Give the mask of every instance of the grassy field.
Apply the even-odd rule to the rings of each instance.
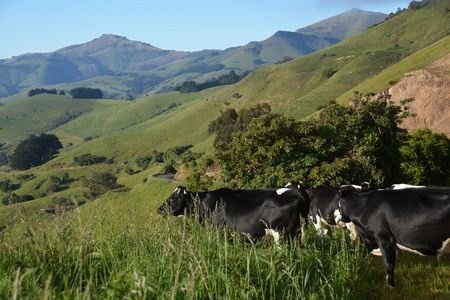
[[[224,109],[247,107],[258,102],[268,102],[274,111],[302,118],[315,112],[320,104],[333,97],[345,104],[353,90],[379,92],[391,80],[396,80],[406,72],[426,65],[449,52],[449,14],[444,13],[447,1],[438,1],[435,13],[429,8],[405,13],[337,45],[295,61],[257,70],[235,85],[218,87],[193,94],[170,93],[152,96],[128,102],[108,99],[94,100],[78,100],[65,96],[40,95],[3,106],[0,110],[0,142],[7,151],[30,134],[55,133],[65,147],[56,158],[40,167],[24,172],[10,172],[6,167],[1,167],[0,180],[10,179],[16,186],[14,194],[35,196],[35,200],[8,206],[0,204],[0,268],[0,298],[25,299],[71,299],[75,298],[92,299],[118,298],[135,299],[273,299],[450,299],[450,273],[449,256],[441,260],[402,253],[396,259],[396,289],[390,291],[385,281],[385,273],[381,258],[369,256],[366,249],[358,243],[353,248],[343,230],[331,230],[329,239],[318,239],[311,226],[307,231],[302,246],[285,242],[278,247],[268,240],[255,245],[246,243],[232,233],[200,225],[194,220],[159,216],[155,213],[157,208],[171,193],[178,184],[156,179],[152,175],[161,171],[162,166],[156,165],[146,170],[139,170],[134,163],[137,158],[147,155],[153,150],[164,151],[175,146],[193,145],[192,151],[211,154],[214,135],[208,134],[208,126]],[[107,171],[112,172],[127,189],[110,192],[91,202],[86,202],[79,177]],[[71,211],[62,211],[56,215],[40,214],[56,196],[65,197],[81,205]],[[115,164],[84,167],[76,167],[72,158],[87,153],[113,159]],[[61,178],[67,171],[69,178],[55,194],[47,191],[52,175]],[[325,79],[322,72],[330,67],[337,72],[331,78]],[[124,171],[130,166],[137,171],[131,176]],[[92,141],[84,142],[85,137],[94,137]],[[6,194],[0,190],[1,199]]]
[[[119,178],[119,182],[130,189],[126,192],[109,192],[93,202],[88,202],[70,211],[61,211],[53,215],[41,215],[34,213],[47,205],[52,196],[10,206],[0,206],[1,226],[7,226],[0,234],[0,271],[4,275],[0,281],[0,294],[2,298],[23,299],[103,299],[108,298],[155,299],[382,299],[448,299],[450,295],[450,260],[448,256],[439,262],[433,257],[428,258],[406,253],[398,254],[396,268],[396,289],[390,290],[385,282],[385,273],[381,258],[371,256],[359,241],[353,247],[345,230],[331,229],[327,239],[317,237],[312,225],[307,226],[301,247],[294,242],[281,242],[278,247],[269,238],[257,244],[246,243],[234,233],[209,226],[201,226],[194,218],[164,217],[156,214],[156,209],[179,184],[153,178],[159,167],[129,175],[116,166],[73,169],[70,177],[87,176],[94,171],[112,170]],[[81,188],[77,181],[72,181],[70,190],[55,194],[81,199]],[[30,182],[22,186],[23,191],[30,190],[37,182]],[[60,175],[63,170],[50,170],[43,173]]]

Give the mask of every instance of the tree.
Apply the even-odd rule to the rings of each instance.
[[[247,188],[275,187],[284,185],[294,178],[304,181],[313,167],[324,161],[331,160],[337,147],[329,144],[330,140],[324,138],[329,135],[328,128],[320,128],[316,122],[299,122],[293,118],[271,113],[268,113],[252,121],[245,131],[238,131],[233,134],[233,141],[228,144],[222,144],[220,148],[215,147],[214,157],[221,167],[223,180],[229,184]]]
[[[376,99],[373,98],[374,94],[370,93],[364,95],[358,92],[355,92],[354,108],[350,107],[343,107],[335,103],[327,106],[321,113],[321,122],[331,126],[342,136],[343,142],[351,146],[349,150],[353,158],[357,160],[363,165],[372,170],[371,178],[373,186],[384,186],[389,185],[401,179],[400,172],[400,154],[399,149],[406,137],[407,131],[399,127],[403,119],[411,115],[408,110],[404,105],[398,106],[389,101],[390,95],[381,96]]]
[[[97,88],[92,88],[80,87],[76,87],[78,88],[74,88],[70,91],[70,95],[74,98],[84,98],[95,99],[99,99],[103,98],[103,94],[101,90]]]
[[[195,81],[184,81],[179,91],[181,93],[188,93],[197,92],[196,84]]]
[[[28,93],[28,97],[32,97],[32,96],[45,93],[48,94],[57,94],[57,93],[56,89],[49,90],[42,88],[34,88],[36,89],[29,90]]]
[[[118,188],[123,186],[117,184],[117,177],[109,172],[94,172],[92,175],[90,181],[85,178],[81,179],[83,185],[89,189],[84,192],[84,196],[88,199],[95,199],[101,195],[107,192]]]
[[[59,140],[55,135],[42,133],[41,135],[37,136],[31,135],[27,140],[21,141],[15,149],[12,155],[10,160],[10,164],[11,168],[18,170],[24,170],[29,169],[32,167],[38,166],[52,159],[59,151],[63,147]]]
[[[266,103],[260,104],[259,103],[254,106],[247,108],[243,108],[237,113],[234,108],[230,108],[225,111],[209,126],[209,130],[214,130],[216,137],[214,141],[215,147],[219,149],[222,144],[227,144],[231,142],[233,133],[239,131],[245,131],[249,123],[254,119],[266,114],[270,112],[271,110],[270,106]]]
[[[74,156],[73,159],[74,163],[80,166],[86,166],[96,164],[101,162],[105,160],[103,157],[99,157],[95,155],[89,154],[91,153],[87,153],[79,156]]]
[[[215,144],[220,143],[229,143],[232,139],[232,135],[234,131],[234,126],[236,122],[238,115],[234,108],[229,108],[220,114],[221,115],[215,120],[213,126],[215,134],[216,132],[216,137],[214,142]]]
[[[221,167],[223,180],[228,184],[248,188],[274,187],[283,185],[295,178],[312,184],[360,183],[367,180],[374,186],[388,185],[402,178],[400,170],[400,147],[405,139],[406,130],[399,128],[402,119],[410,115],[406,107],[394,105],[385,98],[373,99],[373,94],[362,95],[358,93],[356,107],[343,107],[330,100],[320,115],[320,121],[301,122],[294,119],[269,112],[253,119],[246,125],[238,127],[234,121],[232,133],[214,143],[214,156]],[[216,129],[221,127],[216,122]]]
[[[401,170],[404,175],[405,182],[417,185],[450,185],[450,141],[443,133],[433,133],[428,129],[420,129],[409,135],[406,143],[400,149],[401,159]]]
[[[203,191],[207,191],[212,187],[213,183],[213,177],[205,174],[198,171],[194,171],[191,175],[187,176],[186,180],[187,182],[187,189],[193,191],[201,192]]]

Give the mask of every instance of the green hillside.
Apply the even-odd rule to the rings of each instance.
[[[152,149],[166,149],[171,146],[186,144],[201,144],[211,138],[206,134],[208,125],[228,104],[237,108],[267,101],[274,111],[287,113],[300,118],[305,118],[316,112],[317,108],[330,99],[337,99],[344,103],[350,99],[354,90],[378,92],[389,86],[389,81],[400,79],[404,72],[419,68],[448,53],[450,28],[449,15],[446,11],[449,1],[439,1],[434,9],[430,4],[419,10],[408,9],[385,22],[340,43],[291,62],[259,69],[252,72],[242,81],[232,86],[210,89],[194,94],[167,93],[148,97],[129,102],[113,100],[76,100],[69,97],[41,95],[6,105],[0,109],[0,135],[4,143],[15,143],[28,135],[49,131],[59,135],[64,145],[70,143],[78,145],[87,137],[101,137],[90,143],[95,144],[95,153],[102,153],[114,148],[114,157],[125,157],[127,152],[120,153],[119,146],[115,147],[107,143],[102,147],[102,137],[114,134],[116,146],[138,140],[146,140]],[[114,81],[111,86],[123,84],[123,77],[110,76]],[[90,150],[89,142],[76,148],[81,152]],[[136,153],[145,152],[137,141],[134,147]],[[329,78],[324,75],[328,69],[335,73]],[[238,99],[232,97],[236,93],[242,96]],[[169,107],[177,107],[168,112]]]
[[[448,298],[450,294],[448,283],[450,271],[447,257],[443,262],[406,254],[399,256],[396,268],[397,288],[390,291],[384,282],[385,272],[381,258],[369,256],[361,243],[351,244],[348,235],[337,229],[329,229],[329,239],[317,238],[311,225],[307,231],[306,240],[301,248],[291,244],[273,245],[270,241],[255,245],[246,243],[224,232],[197,225],[197,221],[178,218],[162,218],[154,212],[178,185],[186,185],[187,181],[171,182],[153,177],[164,169],[165,164],[157,161],[146,168],[139,167],[136,160],[150,154],[154,150],[165,152],[174,147],[192,145],[191,152],[206,154],[193,162],[180,163],[177,178],[183,180],[196,168],[204,170],[203,160],[211,155],[214,136],[208,132],[208,125],[230,106],[239,109],[260,102],[268,102],[274,111],[302,118],[314,117],[318,107],[332,98],[345,105],[356,90],[362,92],[380,92],[407,72],[425,67],[450,52],[450,1],[446,0],[415,10],[409,9],[398,14],[387,21],[340,43],[290,62],[255,70],[237,84],[217,87],[190,94],[172,93],[152,95],[132,101],[105,99],[74,99],[68,96],[42,94],[0,106],[0,149],[10,154],[17,143],[32,134],[53,133],[60,139],[64,147],[56,157],[44,165],[21,172],[1,166],[0,182],[10,181],[14,188],[11,192],[0,190],[0,199],[7,199],[12,195],[31,195],[35,200],[14,204],[0,203],[0,235],[2,239],[0,254],[4,254],[2,268],[6,279],[0,282],[0,294],[7,298],[15,296],[27,298],[146,298],[208,298],[257,298],[262,296],[268,298],[407,299]],[[95,172],[110,172],[122,187],[88,201],[82,178],[90,178]],[[74,164],[74,157],[88,153],[106,158],[113,162],[84,166]],[[51,211],[50,206],[55,197],[63,197],[81,205],[71,210]],[[105,75],[110,81],[101,83],[113,90],[115,84],[124,88],[127,84],[123,78]],[[230,48],[228,58],[231,64],[237,59],[234,55],[248,55],[252,50],[234,53]],[[181,81],[186,74],[199,75],[192,66],[191,72],[173,77]],[[141,70],[125,75],[136,79]],[[51,183],[59,181],[58,189],[51,190]],[[164,72],[176,72],[176,66],[167,68]],[[214,182],[213,188],[220,187],[222,182]],[[255,48],[257,44],[249,44],[247,49]]]
[[[235,85],[229,92],[231,94],[237,92],[242,95],[238,103],[253,104],[260,101],[265,101],[278,111],[285,112],[301,118],[305,117],[316,111],[318,107],[330,99],[338,98],[347,91],[351,91],[361,83],[420,50],[432,45],[447,36],[450,31],[450,15],[446,9],[449,5],[449,1],[441,1],[436,3],[435,8],[430,4],[419,10],[409,9],[387,21],[371,28],[362,33],[347,39],[340,43],[291,62],[282,65],[255,70],[244,80]],[[448,50],[444,41],[437,46],[440,50],[436,52],[436,60],[440,53],[445,54]],[[381,91],[389,81],[399,77],[390,79],[374,88],[373,92]],[[335,72],[329,79],[323,75],[328,70]]]

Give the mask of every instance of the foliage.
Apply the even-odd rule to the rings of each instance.
[[[233,136],[233,142],[226,144],[221,144],[220,148],[216,148],[214,155],[221,167],[223,180],[230,184],[236,184],[240,187],[252,188],[269,187],[275,187],[283,185],[295,178],[305,180],[309,169],[317,164],[323,154],[327,155],[326,151],[314,151],[325,143],[324,139],[317,138],[321,132],[315,123],[299,122],[292,118],[270,113],[255,119],[244,132],[236,132]]]
[[[104,158],[88,153],[78,156],[74,156],[73,159],[74,163],[80,166],[87,166],[96,164],[101,162],[104,161]]]
[[[11,180],[7,179],[3,181],[0,181],[0,190],[6,193],[7,192],[13,190],[14,186],[14,185]]]
[[[93,99],[99,99],[103,98],[103,94],[101,90],[97,88],[78,87],[70,90],[70,95],[74,98]]]
[[[55,94],[56,96],[57,92],[56,89],[48,90],[49,89],[39,88],[35,88],[28,91],[28,97],[31,97],[40,94],[45,94],[43,93],[50,94]]]
[[[198,84],[194,81],[184,81],[182,85],[174,87],[174,91],[177,91],[181,93],[191,93],[201,91],[213,87],[223,85],[228,85],[233,84],[241,80],[247,76],[249,72],[247,71],[242,74],[242,75],[238,76],[233,69],[229,74],[224,74],[219,76],[218,80],[213,80],[207,81],[203,83]]]
[[[193,191],[199,192],[208,191],[213,185],[213,177],[211,176],[206,175],[205,172],[198,171],[194,171],[191,175],[187,176],[186,181],[186,186],[188,190]]]
[[[8,165],[8,161],[7,156],[5,152],[6,151],[0,151],[0,166],[4,165]]]
[[[64,210],[70,208],[75,205],[70,199],[63,197],[53,197],[51,201],[48,206],[52,210]]]
[[[189,149],[193,147],[193,145],[188,145],[184,146],[177,146],[170,148],[164,153],[163,158],[165,162],[169,162],[171,160],[175,160]]]
[[[27,140],[21,141],[15,149],[10,159],[10,164],[11,168],[18,170],[24,170],[29,169],[32,167],[38,166],[52,159],[58,152],[62,147],[62,145],[59,140],[55,135],[42,133],[41,135],[37,136],[31,135]]]
[[[400,172],[400,157],[399,148],[402,144],[405,138],[407,131],[399,127],[403,119],[410,116],[407,106],[398,106],[389,101],[390,95],[381,96],[377,99],[373,99],[374,94],[370,93],[363,95],[355,91],[355,98],[353,105],[357,108],[343,107],[337,104],[333,104],[326,107],[321,114],[321,122],[331,126],[339,133],[346,144],[351,145],[350,151],[353,158],[359,161],[359,164],[366,166],[367,170],[371,170],[371,174],[370,178],[372,186],[378,186],[389,185],[401,179]]]
[[[181,93],[188,93],[197,92],[196,84],[195,81],[184,81],[179,91]]]
[[[291,118],[266,112],[257,118],[243,118],[243,120],[254,120],[248,124],[244,121],[240,126],[232,108],[225,112],[216,121],[216,129],[227,128],[226,135],[219,132],[220,138],[216,137],[214,154],[222,169],[222,178],[227,184],[250,188],[283,186],[294,178],[313,184],[327,184],[371,182],[373,186],[387,185],[401,179],[400,168],[400,154],[399,149],[406,135],[406,130],[399,128],[402,119],[410,115],[407,108],[388,102],[389,97],[373,99],[373,94],[362,95],[356,92],[356,108],[340,106],[331,100],[322,111],[320,122],[301,122]],[[223,123],[232,129],[217,125]]]
[[[284,56],[282,59],[277,62],[277,64],[281,64],[294,60],[292,57],[288,56]]]
[[[128,174],[129,175],[133,175],[135,173],[134,169],[129,166],[126,166],[124,170],[124,172]]]
[[[401,160],[401,170],[405,177],[405,182],[417,185],[437,185],[450,186],[450,141],[443,133],[433,133],[428,129],[420,129],[409,135],[405,145],[400,148]]]
[[[61,183],[61,179],[59,177],[55,175],[51,175],[50,177],[50,181],[51,183],[59,185]]]
[[[122,187],[122,185],[117,184],[117,177],[109,172],[94,172],[89,180],[84,177],[80,178],[81,181],[84,187],[88,188],[88,191],[84,191],[84,196],[88,199],[93,200],[104,194],[109,191]]]
[[[6,194],[2,199],[2,203],[5,205],[10,205],[25,202],[30,201],[36,199],[31,195],[26,194],[22,195],[17,195],[14,193],[8,193],[10,194]]]
[[[329,78],[333,76],[337,71],[332,69],[333,68],[328,68],[322,72],[322,75],[326,78],[328,79]]]
[[[153,150],[150,154],[140,158],[136,159],[136,163],[140,168],[145,170],[146,169],[149,167],[152,162],[164,162],[164,153]]]
[[[266,103],[261,104],[259,103],[254,106],[247,108],[243,108],[238,112],[233,108],[229,108],[223,112],[222,112],[220,116],[209,125],[209,131],[216,133],[214,144],[215,148],[219,148],[231,142],[233,133],[239,131],[245,131],[247,127],[253,119],[257,118],[270,112],[271,110],[270,106]]]
[[[165,164],[162,170],[163,173],[168,174],[175,174],[177,171],[174,166],[174,162]]]
[[[122,98],[126,101],[130,101],[134,100],[133,96],[129,94],[126,94],[124,98]]]
[[[58,192],[60,188],[58,184],[52,183],[50,183],[47,187],[47,191],[50,193],[54,193]]]

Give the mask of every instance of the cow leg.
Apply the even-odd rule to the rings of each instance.
[[[382,254],[385,268],[387,275],[387,282],[390,287],[393,288],[395,287],[394,279],[395,257],[395,243],[392,243],[388,241],[377,241],[378,244]]]

